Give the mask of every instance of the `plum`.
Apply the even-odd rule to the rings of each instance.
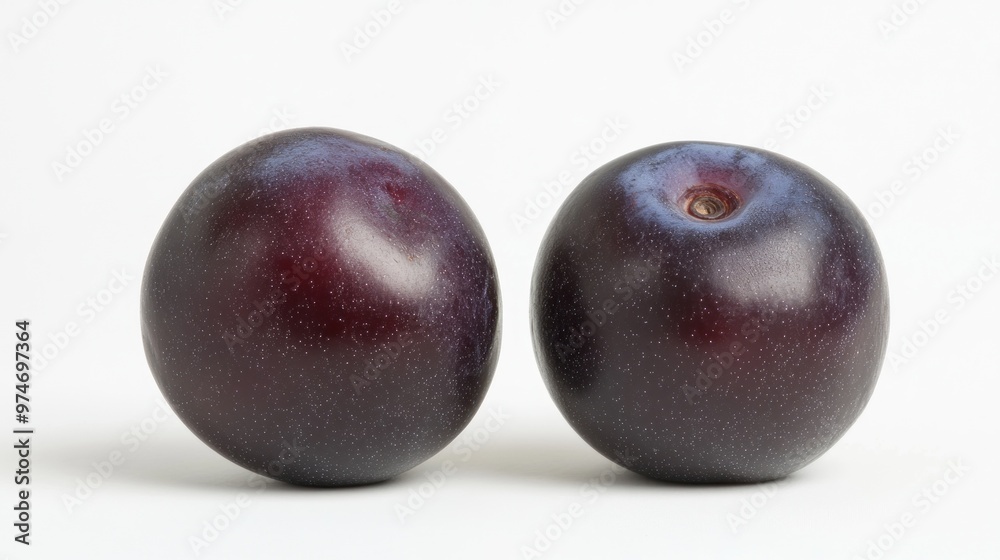
[[[860,212],[836,186],[808,167],[779,155],[755,148],[708,142],[677,142],[648,147],[614,160],[586,177],[561,206],[541,244],[532,281],[531,326],[537,360],[547,388],[567,421],[596,451],[636,472],[659,480],[696,483],[757,482],[782,478],[818,458],[850,428],[872,395],[886,349],[888,326],[888,290],[883,262],[873,234]]]
[[[292,484],[315,486],[341,486],[380,482],[408,470],[442,449],[466,426],[482,402],[496,366],[500,341],[500,297],[494,261],[482,228],[459,194],[429,166],[392,146],[358,134],[326,128],[304,128],[277,133],[250,142],[222,156],[196,178],[169,213],[150,251],[141,292],[142,337],[149,366],[167,401],[194,434],[225,457],[250,470]]]

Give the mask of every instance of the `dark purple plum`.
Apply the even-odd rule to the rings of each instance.
[[[412,468],[442,449],[466,426],[482,402],[499,357],[500,303],[495,263],[482,230],[469,207],[441,176],[412,156],[372,138],[333,129],[307,128],[276,133],[250,142],[221,157],[196,178],[171,211],[152,246],[144,276],[141,299],[142,336],[148,362],[162,393],[184,423],[202,440],[225,457],[250,470],[293,484],[316,486],[355,485],[383,481]]]
[[[838,188],[810,168],[782,156],[754,148],[706,142],[677,142],[649,147],[617,159],[592,173],[567,197],[546,234],[536,261],[531,298],[531,325],[537,360],[549,391],[568,422],[595,450],[632,471],[660,480],[691,483],[761,482],[784,477],[811,462],[832,446],[855,421],[872,395],[885,353],[888,328],[888,291],[883,263],[874,236],[860,212]]]

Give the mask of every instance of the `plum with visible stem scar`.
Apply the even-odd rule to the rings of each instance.
[[[873,234],[859,211],[837,187],[808,167],[780,155],[749,147],[705,142],[679,142],[648,147],[610,162],[583,180],[560,208],[542,242],[532,282],[531,325],[537,360],[550,393],[567,421],[597,451],[638,473],[666,481],[705,483],[767,481],[783,477],[805,466],[829,449],[856,420],[873,392],[885,352],[888,332],[888,290],[883,262]]]
[[[170,212],[151,249],[142,285],[141,320],[145,352],[156,382],[179,417],[199,438],[227,458],[251,470],[289,483],[317,486],[345,486],[383,481],[411,468],[443,449],[469,422],[484,398],[496,365],[500,338],[500,297],[494,261],[482,229],[468,206],[443,178],[418,159],[377,140],[337,129],[307,128],[276,133],[248,143],[221,157],[197,177]]]

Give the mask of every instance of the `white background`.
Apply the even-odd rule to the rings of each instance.
[[[1,324],[3,346],[13,346],[14,320],[31,318],[36,354],[49,353],[33,375],[32,546],[13,544],[13,437],[4,446],[0,521],[5,553],[12,558],[191,558],[193,536],[204,540],[200,558],[525,558],[529,546],[547,558],[997,558],[998,439],[996,338],[1000,283],[981,263],[1000,255],[1000,191],[996,177],[1000,89],[1000,5],[992,2],[745,0],[563,3],[564,20],[552,19],[558,0],[481,3],[439,0],[404,1],[385,25],[370,23],[388,0],[357,2],[212,2],[71,2],[45,17],[43,1],[15,0],[0,7],[0,190]],[[138,326],[139,280],[152,239],[172,204],[195,176],[218,156],[265,130],[315,124],[365,133],[413,152],[440,127],[429,162],[464,195],[486,230],[499,263],[504,304],[503,352],[488,399],[466,433],[486,441],[472,453],[453,446],[409,473],[379,486],[342,490],[307,490],[274,483],[265,486],[203,445],[172,414],[164,415],[143,355]],[[840,186],[868,215],[884,252],[892,293],[891,353],[870,406],[844,439],[816,462],[778,485],[695,487],[660,484],[616,471],[567,427],[544,389],[532,355],[527,320],[529,277],[541,234],[569,187],[548,198],[544,185],[565,173],[571,186],[605,161],[653,143],[697,139],[769,146],[816,169]],[[217,535],[205,529],[243,493],[250,503]],[[13,374],[4,375],[2,425],[13,427]],[[439,488],[420,485],[448,459],[458,466]],[[552,524],[577,503],[583,512],[564,530]],[[539,206],[526,225],[514,226],[528,200]],[[484,431],[492,410],[507,417],[496,432]],[[93,130],[106,118],[112,128],[95,142]],[[400,521],[397,509],[409,500],[414,512]],[[619,134],[604,130],[610,120],[625,127]],[[361,51],[346,56],[344,46],[357,41]],[[888,527],[913,519],[893,536]],[[375,37],[356,36],[367,24]]]

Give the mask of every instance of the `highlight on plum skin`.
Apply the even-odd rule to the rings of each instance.
[[[143,279],[141,313],[143,342],[152,374],[171,407],[196,436],[227,458],[252,471],[293,484],[316,486],[345,486],[383,481],[410,469],[440,451],[467,425],[483,400],[497,362],[500,340],[500,295],[493,256],[479,222],[454,188],[423,162],[379,140],[335,129],[307,128],[280,132],[245,144],[218,159],[196,178],[168,215],[152,247]]]
[[[679,142],[648,147],[608,163],[583,180],[560,208],[544,238],[536,260],[531,293],[531,327],[536,356],[546,386],[565,419],[597,451],[628,469],[658,480],[693,483],[760,482],[786,477],[821,456],[845,433],[861,413],[874,390],[885,352],[888,330],[888,290],[883,262],[874,235],[853,203],[839,189],[812,169],[778,154],[743,146],[704,142]]]

